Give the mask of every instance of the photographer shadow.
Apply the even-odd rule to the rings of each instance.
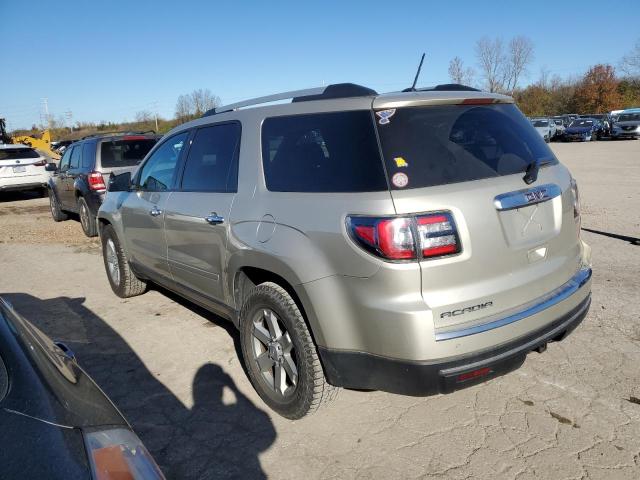
[[[193,408],[188,408],[148,370],[142,361],[123,338],[101,318],[84,306],[84,298],[60,297],[44,300],[22,293],[9,293],[1,295],[11,302],[20,314],[53,339],[63,341],[75,351],[79,363],[111,399],[136,431],[168,478],[185,479],[241,478],[254,479],[266,478],[258,456],[272,445],[276,437],[275,429],[268,415],[257,407],[239,390],[231,377],[218,365],[207,363],[199,367],[192,382]]]

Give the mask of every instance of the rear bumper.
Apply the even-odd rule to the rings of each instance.
[[[517,369],[524,361],[529,351],[544,349],[549,342],[562,340],[578,326],[587,314],[591,300],[590,292],[577,306],[544,327],[501,345],[465,355],[437,360],[421,361],[413,361],[401,360],[360,352],[335,350],[319,347],[319,351],[329,383],[347,388],[380,390],[407,395],[419,396],[446,393],[473,385]]]
[[[616,139],[623,138],[629,138],[631,139],[636,138],[640,138],[640,132],[636,131],[629,131],[613,132],[612,130],[611,137]]]
[[[42,188],[47,186],[46,180],[43,182],[33,182],[33,181],[21,183],[15,183],[7,184],[3,182],[0,182],[0,192],[11,191],[29,190],[33,189]]]

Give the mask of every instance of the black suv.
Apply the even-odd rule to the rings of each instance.
[[[48,184],[51,211],[54,221],[59,222],[68,219],[67,212],[78,213],[84,233],[90,237],[97,236],[96,214],[103,200],[110,175],[133,171],[160,138],[158,134],[146,132],[128,132],[126,133],[110,133],[87,137],[70,145],[66,150]]]

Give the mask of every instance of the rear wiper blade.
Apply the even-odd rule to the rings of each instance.
[[[553,160],[549,157],[538,160],[534,160],[527,165],[523,179],[526,184],[531,184],[537,180],[538,172],[540,167],[551,164]]]
[[[538,176],[539,167],[539,163],[537,160],[533,160],[533,161],[529,163],[525,171],[525,175],[523,177],[523,181],[528,185],[536,181]]]

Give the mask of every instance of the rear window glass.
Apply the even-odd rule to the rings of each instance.
[[[139,140],[126,140],[104,141],[101,145],[101,166],[107,168],[131,166],[138,165],[141,161],[156,143],[157,139],[141,139]]]
[[[392,189],[402,189],[428,187],[482,179],[524,172],[529,164],[534,161],[541,163],[557,163],[555,156],[524,115],[512,104],[495,105],[455,105],[399,108],[394,111],[378,112],[378,130]]]
[[[37,158],[40,156],[34,149],[28,148],[9,148],[5,149],[0,149],[0,160],[26,159]]]
[[[266,186],[271,191],[306,192],[361,192],[386,190],[387,186],[384,171],[377,144],[371,111],[361,111],[337,112],[266,118],[262,128],[262,151]]]

